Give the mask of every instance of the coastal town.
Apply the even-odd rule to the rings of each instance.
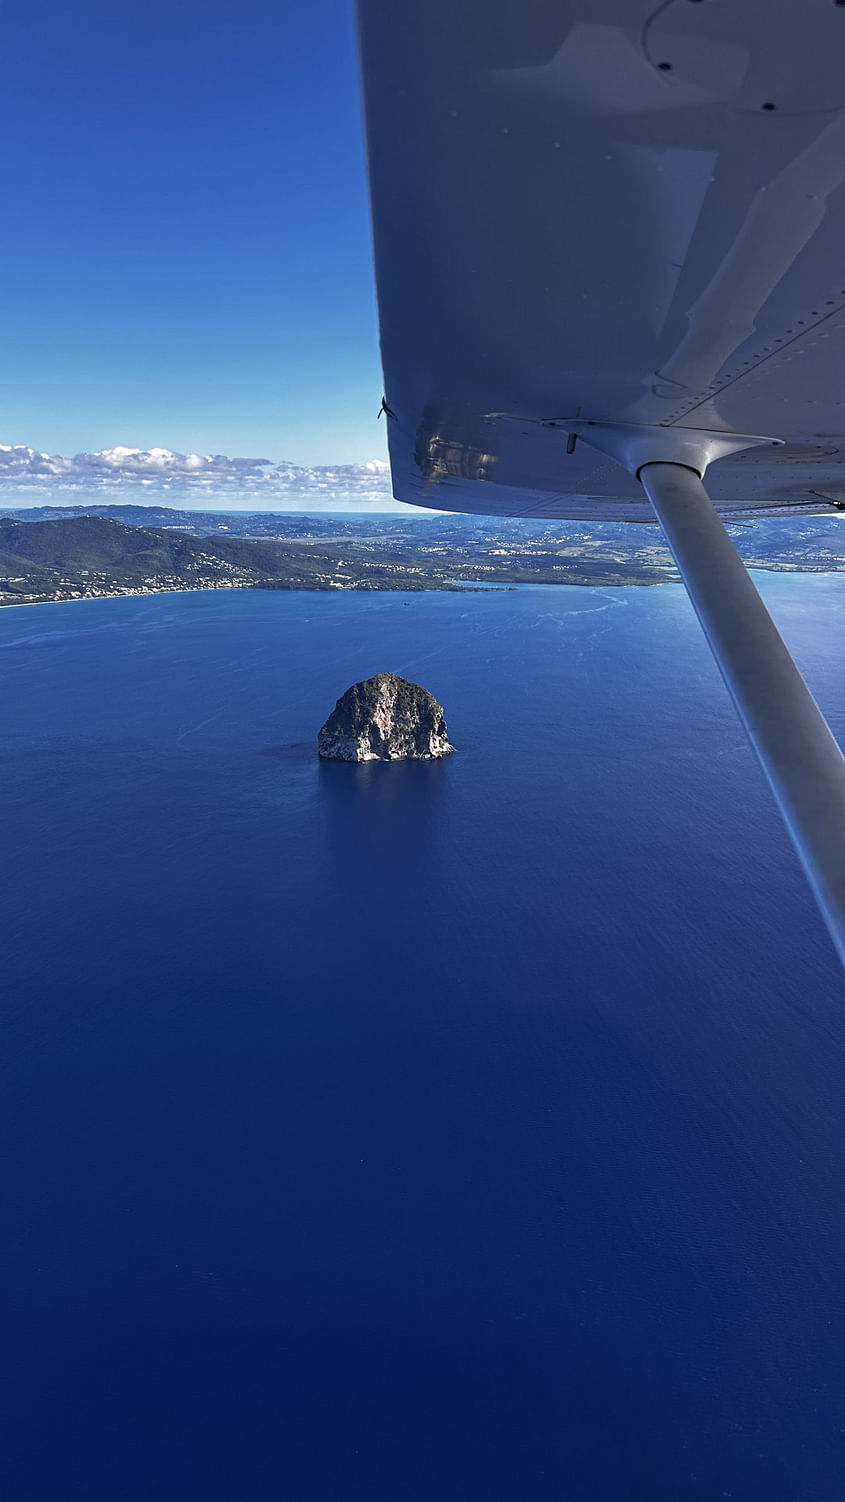
[[[618,523],[594,525],[446,515],[320,516],[283,513],[201,513],[150,506],[96,506],[87,511],[80,507],[45,507],[0,514],[0,605],[60,602],[175,591],[256,588],[275,590],[445,591],[555,584],[611,586],[655,585],[678,580],[673,562],[657,527]],[[845,568],[845,519],[835,513],[735,523],[733,539],[749,566],[782,571],[836,572]]]

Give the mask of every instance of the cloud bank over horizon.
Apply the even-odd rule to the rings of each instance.
[[[52,455],[21,445],[0,445],[0,508],[45,504],[77,504],[88,496],[99,501],[141,500],[201,509],[218,504],[273,509],[295,508],[303,506],[345,509],[397,507],[391,496],[389,464],[377,459],[361,464],[306,467],[262,458],[185,454],[162,448],[144,450],[121,446],[72,456]]]

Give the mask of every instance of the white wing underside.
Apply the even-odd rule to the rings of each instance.
[[[774,5],[764,0],[461,0],[361,0],[360,15],[379,310],[394,494],[403,501],[449,510],[574,519],[653,519],[637,480],[581,441],[567,454],[567,421],[573,418],[766,434],[785,441],[720,459],[708,472],[708,489],[722,512],[825,511],[845,493],[845,9],[829,0]]]

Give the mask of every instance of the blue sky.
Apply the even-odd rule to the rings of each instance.
[[[143,7],[106,0],[29,0],[4,13],[0,146],[7,208],[0,243],[3,308],[0,358],[1,440],[63,455],[123,446],[292,460],[295,464],[355,463],[385,454],[383,426],[375,421],[381,390],[352,0],[145,0]]]

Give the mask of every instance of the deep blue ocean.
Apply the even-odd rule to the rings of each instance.
[[[608,590],[550,587],[481,594],[188,594],[0,610],[4,923],[0,1278],[4,1385],[0,1485],[8,1502],[598,1502],[843,1502],[845,1471],[845,983],[766,789],[680,587]],[[319,765],[315,732],[348,684],[383,669],[420,681],[443,702],[456,755],[436,764]],[[845,577],[765,575],[761,588],[837,735],[845,738]]]

